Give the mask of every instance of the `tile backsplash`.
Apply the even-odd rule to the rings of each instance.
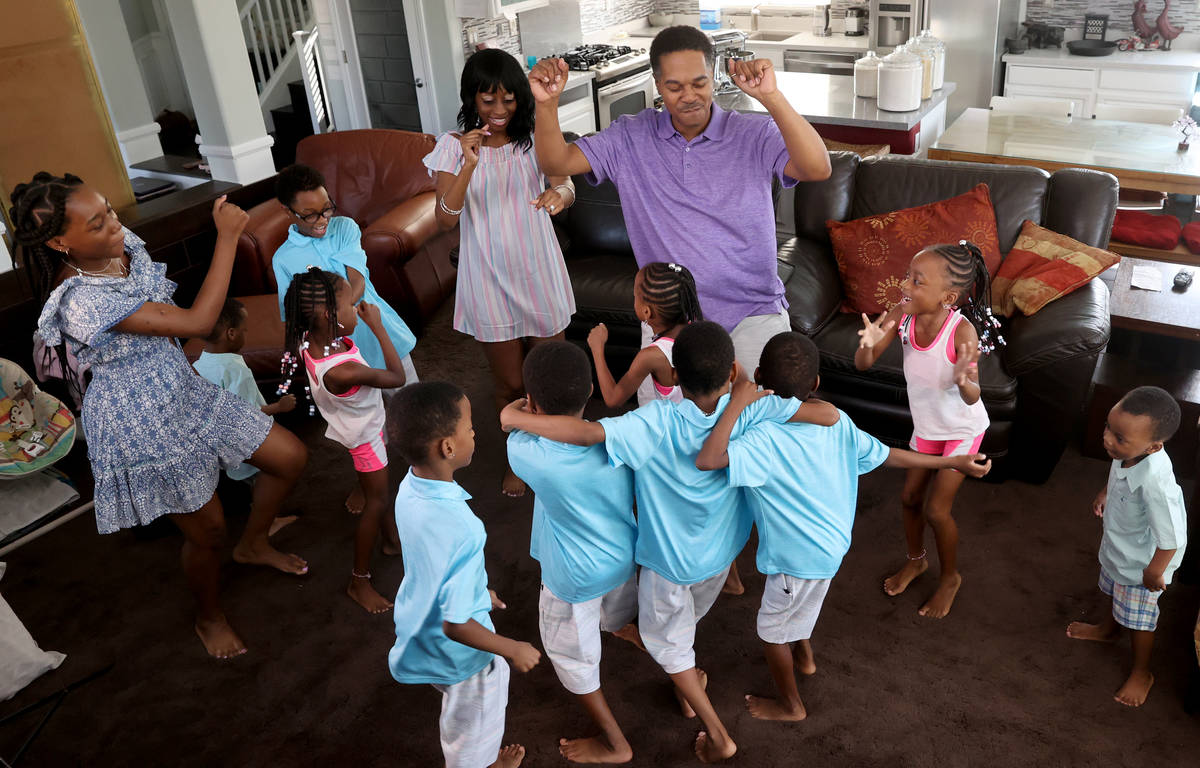
[[[615,25],[646,17],[651,13],[657,12],[656,7],[659,3],[654,0],[617,0],[612,11],[608,10],[608,0],[579,0],[583,33],[588,34]]]
[[[1111,40],[1129,34],[1132,29],[1131,19],[1133,4],[1130,0],[1027,0],[1027,20],[1062,26],[1082,28],[1086,12],[1109,14],[1107,38]],[[1195,2],[1186,1],[1173,3],[1168,18],[1174,27],[1185,27],[1190,33],[1200,31],[1200,13]],[[1152,27],[1163,8],[1163,0],[1148,0],[1145,18]]]

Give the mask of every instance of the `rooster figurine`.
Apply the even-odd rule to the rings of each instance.
[[[1132,24],[1135,36],[1146,42],[1151,41],[1155,34],[1155,28],[1146,21],[1145,16],[1147,9],[1146,0],[1136,0],[1134,4],[1134,9],[1132,15]]]
[[[1171,5],[1171,0],[1164,0],[1164,8],[1157,18],[1155,25],[1158,33],[1163,39],[1163,49],[1169,49],[1172,40],[1180,35],[1184,28],[1173,26],[1168,19],[1168,15]]]

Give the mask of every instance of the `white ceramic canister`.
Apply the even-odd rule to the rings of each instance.
[[[892,53],[882,58],[879,68],[878,88],[877,92],[878,108],[882,110],[901,112],[916,110],[920,107],[922,78],[922,59],[917,55],[907,50],[906,46],[897,46]]]
[[[946,46],[943,41],[933,36],[931,30],[925,29],[917,40],[923,46],[932,49],[935,55],[935,63],[933,81],[933,90],[941,90],[944,84],[946,57]]]
[[[869,98],[876,98],[878,91],[878,70],[881,60],[873,51],[869,50],[864,57],[855,61],[854,68],[854,89],[856,97]]]

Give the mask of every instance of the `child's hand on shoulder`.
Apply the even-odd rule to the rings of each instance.
[[[288,393],[276,401],[277,412],[284,413],[294,410],[296,403],[296,397],[292,394]]]
[[[529,413],[526,398],[519,398],[503,408],[499,415],[502,431],[506,432],[511,432],[517,425],[522,416]]]
[[[529,671],[540,662],[541,654],[534,646],[527,642],[521,641],[514,641],[514,649],[508,657],[516,671],[524,673]]]
[[[1166,585],[1162,571],[1157,572],[1153,572],[1149,566],[1143,572],[1143,585],[1151,591],[1155,592],[1164,591]]]
[[[976,478],[982,477],[990,471],[991,465],[991,461],[983,453],[976,453],[978,454],[957,456],[952,459],[953,468],[966,475]]]
[[[369,327],[374,328],[381,324],[381,314],[378,306],[363,301],[358,304],[356,310],[358,315]]]
[[[506,604],[501,600],[495,590],[489,588],[488,592],[491,603],[492,610],[498,609],[502,610],[507,608]]]
[[[1102,518],[1105,510],[1107,493],[1107,487],[1105,487],[1097,494],[1092,503],[1092,510],[1095,516]]]
[[[773,390],[759,390],[758,385],[751,381],[737,381],[732,387],[730,399],[728,407],[742,410],[754,402],[773,393]]]
[[[603,323],[599,323],[590,331],[587,338],[587,343],[592,350],[603,349],[608,339],[608,331],[606,327]]]
[[[214,223],[219,235],[230,236],[235,238],[239,236],[245,227],[249,219],[248,214],[235,204],[227,201],[227,195],[221,195],[214,203],[212,212]]]

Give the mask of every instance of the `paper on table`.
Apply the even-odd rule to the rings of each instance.
[[[1131,287],[1154,291],[1160,291],[1162,284],[1162,275],[1158,268],[1150,266],[1134,266],[1131,281]]]

